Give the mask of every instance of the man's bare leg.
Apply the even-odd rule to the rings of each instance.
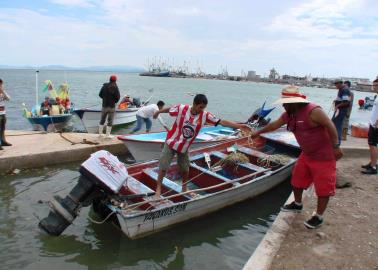
[[[186,192],[188,190],[187,185],[187,183],[189,179],[189,171],[182,173],[183,180],[182,185],[182,192]]]
[[[327,205],[329,201],[329,197],[318,197],[317,210],[317,214],[321,216],[322,216],[326,209]]]
[[[160,198],[161,193],[161,189],[163,178],[164,178],[166,174],[166,170],[159,170],[157,182],[157,185],[155,195],[156,198]]]

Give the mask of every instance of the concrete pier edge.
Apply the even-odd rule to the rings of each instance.
[[[280,211],[272,225],[267,232],[253,253],[244,266],[242,270],[266,270],[270,269],[270,267],[288,232],[292,223],[297,215],[297,213],[284,212]],[[364,155],[368,157],[369,153],[369,149],[366,147],[342,147],[343,154],[349,157],[360,156]],[[303,201],[305,201],[315,196],[311,187],[306,191],[304,192]],[[292,202],[294,199],[294,195],[292,192],[285,203],[286,204]]]

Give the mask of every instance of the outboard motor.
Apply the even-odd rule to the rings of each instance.
[[[77,216],[80,208],[91,204],[93,200],[100,197],[104,197],[117,194],[127,179],[128,174],[125,165],[114,156],[105,150],[101,150],[91,155],[91,157],[82,164],[80,170],[81,175],[77,184],[65,198],[61,198],[60,196],[55,196],[49,203],[51,209],[47,217],[46,217],[39,222],[39,226],[50,235],[59,236],[73,221]]]

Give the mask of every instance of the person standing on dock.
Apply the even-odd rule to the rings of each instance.
[[[341,80],[336,80],[334,83],[338,91],[336,99],[334,101],[335,110],[332,118],[332,122],[333,122],[336,128],[338,135],[339,144],[341,144],[342,132],[343,126],[343,122],[348,112],[349,108],[351,105],[351,93],[349,88],[345,86]]]
[[[159,198],[161,194],[161,187],[163,179],[170,165],[174,155],[177,155],[177,163],[183,178],[182,185],[182,191],[187,192],[187,184],[189,177],[189,161],[188,150],[202,127],[206,124],[215,125],[221,124],[220,125],[237,129],[241,129],[246,132],[251,131],[247,124],[239,124],[231,121],[219,119],[209,112],[205,111],[208,101],[206,96],[202,94],[197,94],[194,98],[192,106],[181,104],[161,109],[153,114],[156,120],[160,113],[169,113],[169,115],[176,118],[171,128],[168,132],[159,162],[159,169],[156,192],[156,197]]]
[[[0,78],[0,150],[3,150],[2,146],[9,146],[13,145],[6,141],[5,137],[6,119],[5,101],[9,101],[10,100],[10,96],[8,95],[4,89],[3,82],[2,78],[1,80]]]
[[[349,81],[344,81],[344,85],[349,89],[351,95],[350,100],[350,106],[348,107],[346,115],[343,121],[342,128],[342,134],[341,139],[343,140],[347,140],[347,136],[349,127],[349,123],[350,117],[352,110],[354,98],[354,94],[352,90],[351,89],[351,82]]]
[[[111,75],[108,83],[104,83],[100,91],[99,95],[102,100],[102,108],[101,119],[99,125],[99,136],[102,136],[105,122],[107,118],[106,134],[106,138],[111,138],[111,135],[110,135],[112,127],[115,114],[115,104],[119,101],[120,97],[120,93],[116,82],[117,80],[116,75]]]
[[[261,134],[275,130],[286,124],[288,130],[293,132],[302,151],[293,170],[291,181],[295,199],[294,201],[280,208],[283,211],[300,212],[303,208],[302,201],[302,196],[303,190],[308,188],[313,182],[318,199],[316,213],[304,223],[307,228],[313,229],[322,225],[323,221],[323,213],[325,212],[330,196],[335,195],[336,175],[336,160],[342,157],[342,153],[339,146],[338,135],[335,126],[321,107],[307,100],[305,96],[300,93],[298,87],[294,86],[287,86],[282,91],[282,97],[275,103],[281,103],[286,111],[280,117],[260,130],[252,132],[251,137],[254,138]]]
[[[152,125],[152,123],[151,119],[154,115],[154,113],[164,108],[165,103],[163,101],[159,100],[156,104],[152,104],[141,107],[137,112],[136,117],[137,118],[136,127],[131,131],[131,135],[132,134],[140,130],[142,126],[142,123],[145,122],[146,126],[146,133],[149,133],[151,129]],[[157,118],[164,128],[168,131],[168,127],[161,118],[159,115]]]
[[[363,169],[366,169],[361,173],[366,174],[377,174],[378,168],[377,169],[378,153],[378,103],[378,99],[374,99],[374,104],[372,110],[369,126],[368,136],[368,140],[370,156],[370,162],[367,164],[362,166]],[[373,85],[372,87],[375,93],[378,93],[378,77],[377,79],[373,81]]]

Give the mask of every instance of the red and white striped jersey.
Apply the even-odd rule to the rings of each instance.
[[[169,113],[170,116],[177,117],[168,133],[166,138],[166,142],[170,148],[176,150],[177,152],[184,153],[186,152],[198,134],[201,128],[206,124],[216,125],[220,120],[210,113],[205,111],[201,112],[200,114],[194,115],[190,113],[191,106],[187,105],[180,104],[174,106],[170,108]]]

